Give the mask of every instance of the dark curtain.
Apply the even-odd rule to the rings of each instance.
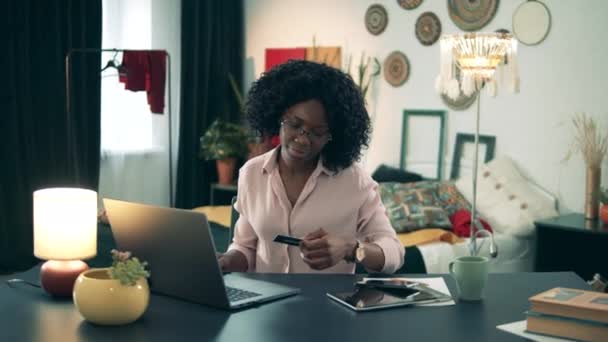
[[[240,110],[228,79],[228,73],[232,74],[240,88],[242,80],[244,58],[243,5],[242,0],[182,0],[181,53],[182,57],[181,66],[180,138],[179,145],[178,171],[176,195],[176,207],[191,208],[209,203],[209,185],[217,179],[214,161],[209,162],[198,159],[199,138],[216,118],[220,117],[226,120],[235,122],[240,119]]]
[[[99,174],[100,116],[100,54],[74,55],[71,71],[71,111],[67,113],[66,98],[65,57],[71,48],[101,48],[101,0],[95,0],[10,0],[1,6],[0,19],[5,39],[1,60],[4,79],[0,86],[0,105],[2,109],[0,156],[0,272],[4,272],[26,268],[34,264],[32,234],[33,229],[32,192],[38,189],[57,186],[76,186],[97,190]]]

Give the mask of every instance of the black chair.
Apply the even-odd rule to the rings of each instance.
[[[238,197],[234,196],[231,201],[231,211],[230,224],[228,236],[228,247],[232,242],[234,229],[237,219],[238,221],[239,213],[234,209],[234,205]]]

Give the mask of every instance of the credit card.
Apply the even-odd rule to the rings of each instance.
[[[273,241],[276,242],[282,243],[294,246],[299,246],[301,239],[289,236],[281,235],[277,235],[274,239]]]

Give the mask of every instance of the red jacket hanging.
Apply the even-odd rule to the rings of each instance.
[[[166,69],[166,52],[162,50],[138,51],[134,51],[124,50],[119,81],[125,84],[125,89],[133,91],[146,91],[148,103],[152,113],[162,114],[164,111],[164,100]]]

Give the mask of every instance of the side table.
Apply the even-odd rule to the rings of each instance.
[[[595,273],[600,273],[604,278],[608,277],[608,264],[605,253],[608,248],[608,227],[600,219],[592,221],[586,220],[583,214],[576,213],[560,216],[545,220],[536,221],[537,242],[535,268],[536,272],[561,271],[573,271],[585,280],[591,280]]]
[[[210,205],[228,205],[231,203],[232,197],[236,196],[237,192],[237,184],[228,184],[210,183]]]

